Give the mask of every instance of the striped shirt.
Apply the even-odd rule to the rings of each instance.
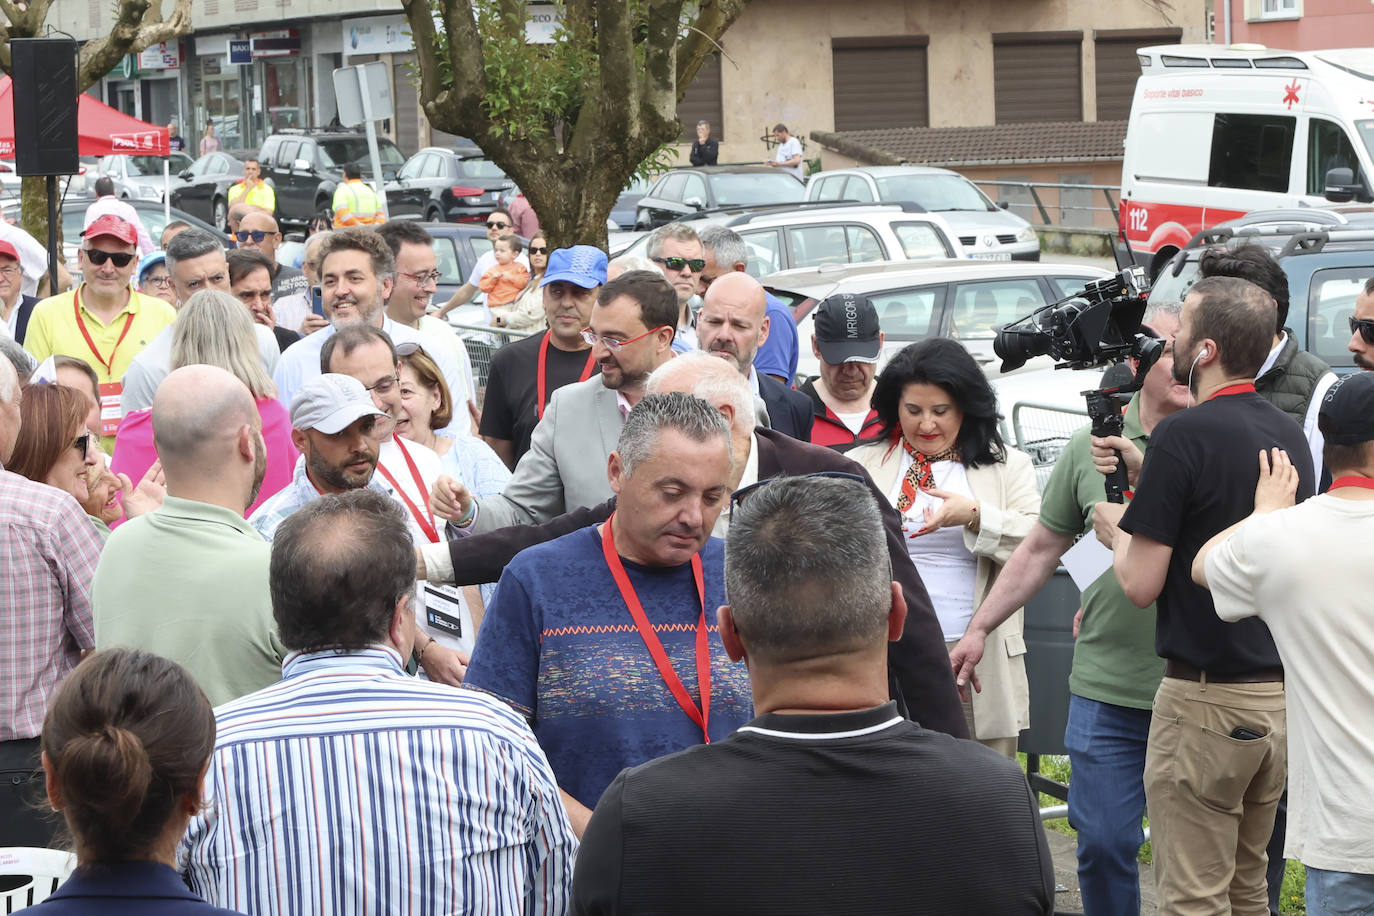
[[[560,914],[567,911],[575,841],[549,765],[524,721],[503,703],[481,695],[407,677],[394,649],[375,646],[356,652],[295,653],[284,662],[282,682],[216,709],[218,734],[206,781],[207,809],[192,821],[180,852],[190,888],[212,903],[248,914]]]
[[[103,542],[75,499],[64,491],[0,470],[0,610],[0,741],[35,738],[40,734],[49,698],[63,678],[80,661],[80,651],[94,646],[90,601],[90,587]]]

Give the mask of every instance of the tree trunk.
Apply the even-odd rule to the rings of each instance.
[[[22,228],[43,246],[48,248],[48,234],[46,177],[24,177],[21,183]],[[59,196],[58,218],[57,257],[59,263],[64,261],[62,250],[63,241],[62,237],[61,200]]]

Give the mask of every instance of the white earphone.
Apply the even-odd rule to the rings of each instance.
[[[1204,347],[1198,354],[1198,359],[1204,358],[1210,355],[1210,351],[1208,347]]]

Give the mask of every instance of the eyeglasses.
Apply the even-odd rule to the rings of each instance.
[[[240,230],[235,233],[236,239],[240,242],[246,242],[250,239],[256,243],[261,243],[266,237],[275,233],[262,230]]]
[[[1352,334],[1358,332],[1366,344],[1374,345],[1374,319],[1358,319],[1352,316],[1349,320],[1350,329]]]
[[[528,251],[530,255],[544,255],[550,253],[550,248],[547,246],[529,246]]]
[[[88,431],[77,437],[73,444],[73,448],[79,453],[84,456],[88,453],[91,435]]]
[[[599,343],[605,346],[610,353],[617,353],[625,346],[635,342],[666,328],[672,329],[668,326],[658,326],[634,337],[624,340],[600,336],[589,328],[584,329],[580,332],[583,339],[589,344],[593,346]]]
[[[0,274],[8,278],[11,278],[17,275],[21,272],[21,268],[18,264],[5,265],[7,266],[0,267]]]
[[[437,285],[442,276],[440,272],[436,270],[428,272],[420,272],[414,273],[400,272],[400,275],[409,279],[420,286],[424,286],[432,284]]]
[[[171,280],[169,276],[157,276],[155,277],[147,277],[142,281],[146,285],[150,285],[165,289],[171,287]],[[4,269],[0,269],[1,274]]]
[[[503,221],[488,221],[485,226],[489,229],[502,229],[510,227],[511,224]]]
[[[108,261],[112,261],[116,268],[125,268],[134,260],[135,254],[123,252],[114,253],[92,248],[83,248],[82,250],[94,266],[102,266]]]
[[[371,386],[363,386],[366,391],[382,396],[389,394],[399,383],[399,378],[393,375],[379,380]]]
[[[692,273],[701,273],[706,265],[704,259],[690,259],[679,257],[655,257],[650,259],[662,264],[672,271],[680,271],[688,267]]]
[[[762,480],[733,492],[730,497],[730,506],[729,519],[733,523],[733,513],[736,506],[741,505],[748,496],[760,488],[781,478],[771,478]],[[826,471],[797,476],[804,478],[828,478],[853,481],[863,484],[867,483],[864,477],[846,472]]]

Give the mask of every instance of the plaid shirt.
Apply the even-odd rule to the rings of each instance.
[[[89,590],[103,543],[85,513],[70,494],[0,469],[0,607],[5,612],[0,615],[0,741],[34,738],[40,734],[48,700],[62,679],[80,661],[80,651],[94,646]]]

